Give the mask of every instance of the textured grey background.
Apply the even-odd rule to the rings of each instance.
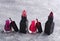
[[[11,20],[15,20],[17,25],[18,25],[18,29],[19,27],[19,23],[21,19],[21,15],[23,10],[25,9],[27,11],[27,15],[29,23],[29,26],[32,19],[33,20],[34,18],[34,21],[37,17],[42,24],[42,27],[44,31],[44,26],[48,16],[51,11],[53,11],[54,15],[54,18],[55,26],[53,34],[52,34],[48,36],[49,35],[44,35],[43,33],[39,34],[27,34],[29,33],[25,34],[13,33],[8,34],[4,33],[0,33],[0,41],[60,41],[60,21],[59,23],[60,19],[60,0],[0,0],[0,31],[3,30],[5,22],[5,20],[9,18],[10,17],[13,19]]]

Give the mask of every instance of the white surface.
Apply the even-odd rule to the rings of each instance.
[[[48,16],[51,11],[53,11],[54,15],[54,18],[55,26],[53,34],[52,34],[48,36],[49,35],[44,35],[43,33],[39,34],[23,34],[15,33],[5,34],[7,33],[4,34],[0,33],[0,41],[59,41],[60,39],[60,21],[59,23],[60,19],[59,16],[60,18],[60,0],[0,0],[0,29],[1,31],[4,27],[5,20],[9,18],[10,16],[15,22],[16,20],[16,24],[17,24],[19,28],[19,23],[21,18],[22,10],[26,9],[25,10],[27,11],[27,15],[29,23],[30,25],[31,20],[35,19],[34,20],[37,18],[40,19],[38,20],[42,23],[42,27],[44,31],[44,26]]]

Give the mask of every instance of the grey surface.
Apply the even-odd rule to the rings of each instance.
[[[0,0],[0,31],[3,30],[5,22],[5,20],[9,18],[10,17],[13,19],[11,20],[15,20],[17,25],[18,25],[18,29],[19,27],[19,23],[21,19],[21,15],[23,10],[25,9],[27,11],[27,15],[29,23],[29,26],[31,22],[34,18],[34,21],[37,17],[42,24],[43,32],[44,30],[44,26],[48,16],[51,11],[53,11],[54,15],[54,18],[55,26],[53,34],[52,34],[48,36],[49,35],[44,35],[44,33],[38,34],[39,33],[35,34],[31,34],[27,33],[28,34],[13,33],[7,33],[9,34],[5,33],[0,33],[0,41],[59,41],[60,39],[60,0]]]

